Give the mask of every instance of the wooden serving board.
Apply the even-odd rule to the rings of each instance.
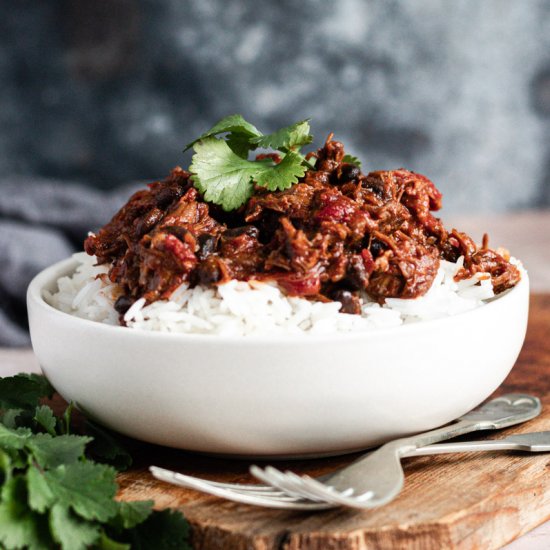
[[[241,482],[254,482],[247,472],[249,462],[211,458],[159,447],[140,444],[137,448],[137,463],[133,469],[119,475],[120,489],[119,497],[124,500],[154,499],[157,508],[174,507],[180,509],[191,523],[193,547],[197,549],[285,549],[411,549],[478,548],[484,550],[498,548],[550,518],[550,454],[530,455],[515,453],[485,453],[411,458],[406,461],[406,484],[402,493],[395,501],[381,508],[365,512],[342,509],[313,513],[277,511],[237,504],[157,481],[146,470],[152,464],[215,480]],[[524,392],[540,396],[544,406],[543,415],[525,425],[488,435],[497,438],[514,433],[550,430],[550,295],[532,296],[530,322],[526,343],[516,366],[497,393]],[[319,475],[350,462],[355,456],[274,464],[279,467],[288,467],[300,473]]]

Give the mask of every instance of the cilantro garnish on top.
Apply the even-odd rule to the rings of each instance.
[[[253,194],[255,185],[273,191],[288,189],[300,179],[311,166],[300,152],[300,148],[313,141],[308,120],[304,120],[265,135],[239,115],[231,115],[224,118],[197,139],[188,144],[185,149],[193,148],[195,152],[190,168],[195,187],[203,193],[205,199],[221,206],[226,211],[237,209],[244,204]],[[271,158],[249,160],[249,153],[258,148],[265,149],[277,152],[281,160],[277,163]]]

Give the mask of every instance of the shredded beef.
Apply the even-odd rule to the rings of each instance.
[[[315,168],[308,170],[299,183],[284,191],[272,192],[259,188],[245,206],[230,215],[207,203],[193,186],[190,174],[178,167],[164,180],[149,184],[148,189],[136,192],[108,224],[84,242],[86,253],[97,256],[98,264],[110,264],[109,277],[123,289],[116,307],[121,314],[138,298],[143,297],[149,302],[166,298],[181,284],[213,286],[232,280],[274,280],[288,295],[307,297],[314,300],[342,302],[341,312],[360,314],[359,294],[363,291],[380,302],[389,297],[414,298],[427,293],[437,273],[440,259],[455,261],[462,256],[465,263],[456,276],[458,281],[483,271],[491,277],[495,292],[500,293],[519,282],[520,273],[506,256],[488,248],[486,238],[480,248],[466,235],[455,230],[448,232],[432,212],[440,210],[442,195],[427,177],[404,169],[372,172],[364,175],[357,166],[344,162],[344,146],[330,137],[324,146],[307,157],[315,163]]]

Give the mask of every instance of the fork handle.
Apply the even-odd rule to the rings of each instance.
[[[489,422],[463,419],[447,426],[436,429],[420,434],[391,441],[374,451],[365,455],[341,470],[327,476],[327,483],[342,490],[350,487],[358,489],[361,494],[370,488],[375,494],[372,501],[376,500],[377,505],[385,504],[394,498],[402,488],[404,481],[404,474],[400,462],[400,458],[415,451],[419,448],[475,431],[494,427]]]
[[[436,444],[418,448],[403,455],[403,457],[409,457],[435,455],[453,453],[491,451],[516,450],[530,451],[531,447],[506,440],[479,441],[467,442],[459,442]]]
[[[533,418],[539,414],[541,410],[540,399],[524,394],[508,394],[494,399],[461,417],[453,424],[408,437],[398,439],[388,443],[378,450],[383,451],[394,452],[399,457],[417,448],[448,439],[471,432],[486,429],[499,429],[511,426]]]
[[[391,448],[401,457],[421,447],[425,447],[445,440],[452,439],[461,435],[480,430],[491,428],[486,422],[466,420],[460,420],[452,424],[413,436],[402,438],[392,441],[380,448],[380,450],[387,448],[386,452]]]

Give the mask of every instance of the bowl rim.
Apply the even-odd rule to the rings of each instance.
[[[526,288],[527,301],[529,296],[528,290],[529,280],[527,272],[521,265],[521,279],[517,285],[492,299],[483,306],[449,316],[389,327],[376,328],[372,330],[349,332],[337,332],[314,334],[287,334],[277,333],[272,336],[260,335],[233,336],[227,335],[197,333],[187,334],[144,330],[112,325],[75,316],[55,308],[46,301],[43,295],[43,289],[54,284],[60,277],[69,275],[78,266],[78,260],[73,256],[53,264],[39,272],[31,281],[27,290],[27,305],[31,303],[48,315],[56,317],[62,321],[75,323],[76,327],[87,328],[113,335],[118,334],[126,338],[133,338],[171,342],[213,344],[217,343],[242,345],[251,344],[290,344],[303,343],[353,341],[360,339],[379,338],[409,334],[417,332],[429,331],[435,327],[443,326],[462,320],[466,322],[473,316],[488,314],[498,307],[502,307]]]

